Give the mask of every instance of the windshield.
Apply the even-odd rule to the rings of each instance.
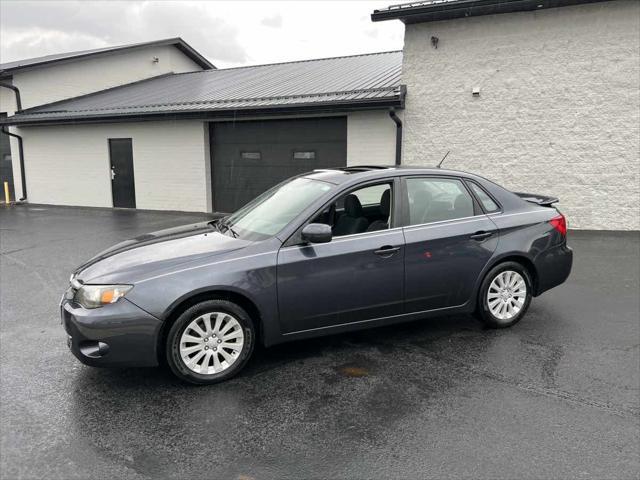
[[[312,203],[332,188],[331,184],[306,178],[297,178],[285,183],[274,187],[261,195],[225,219],[221,220],[220,227],[222,231],[229,232],[234,236],[250,241],[263,240],[276,234]]]

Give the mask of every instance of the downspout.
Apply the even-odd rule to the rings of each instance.
[[[9,132],[6,126],[2,126],[1,131],[9,136],[16,138],[18,142],[18,148],[22,193],[22,198],[19,199],[20,202],[26,201],[27,197],[26,180],[24,164],[23,141],[22,136]],[[21,96],[18,87],[8,83],[0,82],[0,87],[4,87],[14,91],[16,100],[16,113],[20,113],[22,110]]]
[[[395,165],[400,167],[401,163],[402,142],[403,126],[402,120],[398,116],[393,108],[389,111],[389,115],[396,125],[396,138],[395,161]]]
[[[18,88],[18,87],[15,86],[11,84],[3,82],[0,82],[0,86],[3,87],[13,90],[15,92],[16,104],[16,113],[17,113],[21,112],[22,108],[20,92]]]

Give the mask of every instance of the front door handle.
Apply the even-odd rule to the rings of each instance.
[[[386,245],[377,250],[374,251],[374,254],[384,257],[389,257],[397,253],[400,249],[400,247],[393,247],[389,245]]]
[[[492,236],[494,234],[491,232],[480,231],[471,235],[470,238],[476,240],[481,241],[486,239]]]

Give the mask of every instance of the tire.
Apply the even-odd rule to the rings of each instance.
[[[517,262],[508,261],[494,267],[486,274],[479,291],[477,314],[487,327],[494,328],[507,328],[517,323],[525,314],[530,304],[532,297],[532,287],[531,276],[524,266]]]
[[[171,370],[180,379],[190,383],[204,385],[213,384],[227,380],[239,373],[250,358],[254,348],[255,338],[255,328],[246,311],[236,304],[225,300],[207,300],[190,307],[178,317],[168,333],[166,347],[166,359]]]

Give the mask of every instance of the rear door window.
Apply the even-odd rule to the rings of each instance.
[[[478,185],[472,182],[468,182],[468,184],[475,195],[482,205],[484,209],[487,213],[491,213],[496,212],[500,210],[500,208],[482,188]]]
[[[407,178],[406,182],[408,198],[409,225],[415,225],[475,216],[472,197],[461,181],[456,179],[426,177],[424,178]]]

